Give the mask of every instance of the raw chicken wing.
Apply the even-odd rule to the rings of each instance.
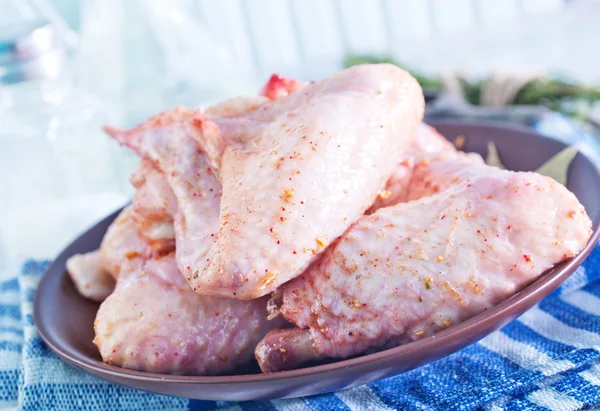
[[[94,325],[96,336],[94,342],[98,347],[104,362],[132,369],[158,373],[193,375],[206,375],[225,374],[252,360],[254,347],[270,329],[282,326],[281,320],[267,321],[266,298],[251,301],[225,300],[201,296],[193,292],[177,268],[173,254],[147,261],[139,271],[132,272],[119,279],[116,289],[101,306]]]
[[[66,266],[67,270],[79,293],[85,297],[94,301],[100,302],[104,300],[107,296],[111,294],[115,286],[115,281],[103,268],[100,256],[100,252],[97,250],[83,254],[75,254],[67,260]]]
[[[416,137],[405,154],[400,159],[395,171],[388,181],[384,190],[380,192],[373,206],[368,210],[367,214],[371,214],[380,208],[407,201],[408,192],[407,189],[412,177],[413,170],[416,164],[423,161],[428,162],[431,156],[438,156],[443,155],[449,157],[456,155],[457,151],[454,146],[449,142],[432,127],[422,122],[417,128],[416,133]]]
[[[416,167],[409,189],[409,202],[383,208],[363,218],[349,230],[302,276],[285,285],[272,302],[273,316],[279,312],[299,328],[270,332],[256,349],[256,356],[264,372],[293,368],[306,361],[326,357],[344,358],[369,350],[394,346],[431,335],[437,331],[463,321],[495,305],[532,281],[553,265],[578,253],[591,235],[591,222],[583,207],[572,193],[552,179],[533,173],[507,171],[488,166],[463,154],[455,158],[434,160]]]
[[[166,113],[130,131],[109,128],[108,132],[117,139],[153,161],[169,182],[179,205],[176,221],[178,266],[195,290],[201,294],[243,299],[257,298],[268,293],[305,270],[331,242],[340,235],[365,212],[393,172],[397,160],[409,145],[423,113],[423,99],[419,85],[408,73],[392,65],[372,65],[351,68],[322,81],[308,85],[272,102],[265,103],[242,115],[209,118],[203,113],[182,110]],[[183,169],[194,177],[194,172],[208,173],[211,169],[223,185],[219,209],[210,208],[210,215],[184,205],[194,204],[195,196],[212,196],[218,204],[217,180],[209,187],[198,187],[193,179],[182,178]],[[191,139],[199,143],[195,151],[180,141]],[[214,227],[202,221],[212,220],[216,213],[219,223]],[[207,234],[215,237],[210,246],[203,241]]]

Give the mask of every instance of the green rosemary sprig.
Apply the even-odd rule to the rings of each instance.
[[[537,78],[530,81],[523,86],[516,95],[512,103],[514,105],[542,105],[571,117],[578,118],[585,117],[585,112],[582,113],[581,105],[565,104],[576,101],[588,107],[600,101],[600,87],[587,87],[573,81],[556,77],[558,78]],[[348,55],[344,61],[344,66],[348,67],[359,64],[370,63],[388,63],[397,65],[409,71],[417,80],[426,91],[440,91],[444,89],[442,81],[437,77],[428,76],[399,64],[395,59],[389,56],[357,55]],[[481,105],[481,90],[487,79],[474,81],[461,77],[457,78],[462,87],[464,97],[471,105]]]

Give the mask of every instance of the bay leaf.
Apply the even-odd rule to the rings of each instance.
[[[502,169],[506,169],[506,168],[503,164],[500,158],[496,147],[494,143],[490,141],[487,144],[488,151],[486,159],[486,164]]]
[[[578,148],[574,146],[570,146],[562,150],[547,161],[539,168],[535,171],[538,173],[552,178],[561,184],[566,185],[569,166],[578,152]]]

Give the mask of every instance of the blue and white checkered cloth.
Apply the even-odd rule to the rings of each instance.
[[[88,375],[62,362],[46,347],[37,334],[32,319],[33,298],[37,283],[48,262],[27,262],[19,276],[0,283],[0,408],[74,410],[135,409],[148,410],[165,409],[190,410],[215,408],[237,410],[394,410],[398,409],[509,410],[569,410],[594,409],[600,405],[600,246],[597,246],[585,263],[555,292],[534,308],[507,326],[466,349],[431,364],[401,375],[363,386],[335,393],[299,399],[233,403],[190,400],[151,394],[115,385]],[[569,135],[565,134],[557,137],[571,143]]]

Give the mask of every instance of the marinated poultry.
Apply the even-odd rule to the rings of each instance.
[[[77,254],[68,259],[66,264],[67,270],[76,288],[80,294],[89,299],[97,302],[101,302],[113,292],[115,285],[115,279],[105,271],[103,267],[99,250],[84,254]]]
[[[416,340],[467,319],[495,305],[557,263],[576,254],[591,236],[590,219],[573,194],[552,179],[533,173],[510,172],[487,166],[478,155],[462,153],[421,120],[424,103],[418,83],[404,71],[389,65],[356,66],[317,83],[306,83],[273,75],[258,96],[231,99],[204,110],[183,108],[167,111],[128,131],[107,126],[106,131],[143,158],[130,180],[136,189],[133,199],[109,228],[98,251],[72,257],[66,265],[80,293],[102,303],[95,322],[96,343],[105,362],[129,368],[160,373],[199,375],[226,374],[255,357],[264,372],[292,369],[312,360],[347,357]]]
[[[225,374],[251,361],[256,344],[271,329],[282,326],[282,321],[267,321],[265,298],[250,301],[228,300],[201,296],[193,292],[177,268],[173,253],[166,256],[151,259],[144,262],[139,270],[123,271],[115,290],[100,306],[94,326],[96,336],[94,340],[104,361],[108,363],[132,369],[161,373],[192,375],[206,375]]]
[[[67,264],[72,278],[77,279],[92,272],[97,276],[87,282],[92,285],[81,293],[98,301],[107,298],[100,307],[94,325],[96,336],[94,340],[105,362],[133,369],[161,373],[196,375],[210,375],[226,373],[252,360],[255,346],[269,330],[283,325],[283,320],[268,321],[266,308],[267,298],[245,301],[221,299],[202,296],[193,291],[177,268],[174,255],[168,247],[174,243],[172,222],[178,206],[168,185],[152,164],[143,161],[131,180],[137,188],[132,204],[124,209],[109,228],[98,251],[72,257]],[[202,200],[210,205],[213,199],[207,196],[195,204],[196,210],[203,211]],[[117,281],[116,288],[100,288],[104,280]],[[206,173],[206,179],[212,181],[210,175]],[[218,222],[214,214],[214,227]]]
[[[392,173],[398,159],[414,137],[414,130],[422,118],[424,102],[418,83],[404,71],[392,65],[355,66],[322,81],[311,84],[271,102],[255,105],[248,111],[241,110],[226,118],[190,110],[180,110],[163,114],[129,131],[107,128],[108,132],[119,141],[152,161],[169,182],[180,208],[175,220],[178,266],[193,288],[201,294],[242,299],[256,298],[269,293],[288,280],[301,274],[335,238],[339,236],[367,210]],[[215,196],[219,178],[223,188],[219,209],[210,211],[210,216],[182,205],[195,203],[195,196]],[[195,179],[185,179],[182,174],[209,173],[208,167],[216,173],[212,189],[195,186]],[[188,141],[184,149],[178,142],[183,139],[196,141],[199,146],[192,148]],[[219,223],[214,229],[203,222],[212,219],[217,214]],[[210,244],[202,240],[208,235],[215,238]]]
[[[565,187],[551,179],[534,173],[512,172],[488,166],[470,156],[460,155],[455,157],[434,159],[416,166],[408,190],[408,202],[380,209],[359,221],[325,252],[322,258],[301,276],[285,285],[271,303],[272,315],[281,314],[299,328],[271,331],[254,352],[264,372],[294,368],[306,361],[327,357],[344,358],[369,350],[393,346],[431,335],[437,331],[465,320],[493,306],[533,280],[553,265],[578,253],[591,235],[591,223],[583,207]]]
[[[454,146],[449,142],[432,127],[424,123],[420,123],[416,130],[416,137],[405,154],[401,156],[394,172],[388,181],[384,190],[379,193],[375,202],[366,214],[370,214],[380,208],[406,201],[408,194],[407,190],[415,165],[421,161],[428,161],[429,157],[433,155],[445,155],[449,157],[456,155],[457,151]]]

